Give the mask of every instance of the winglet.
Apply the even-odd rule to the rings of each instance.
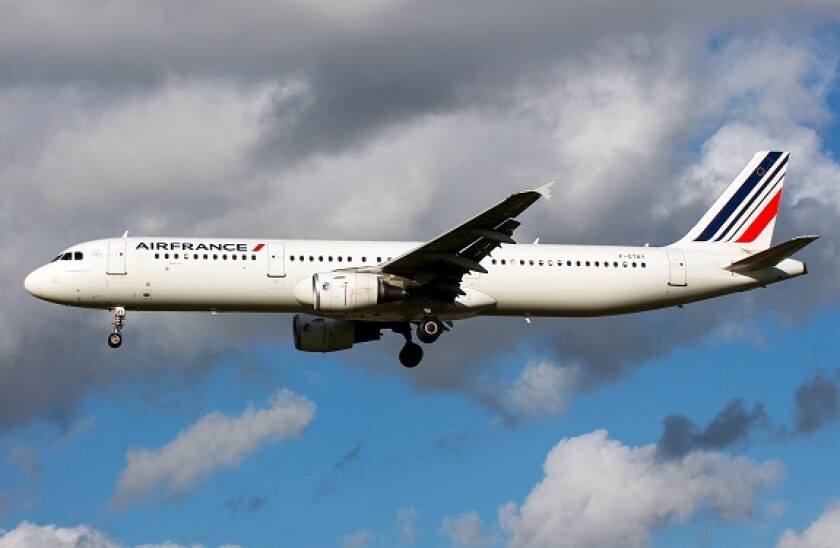
[[[536,192],[542,196],[547,199],[551,199],[552,189],[555,183],[553,182],[549,182],[534,190]]]

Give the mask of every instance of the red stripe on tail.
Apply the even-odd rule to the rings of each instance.
[[[737,241],[740,243],[747,243],[752,242],[760,235],[770,222],[777,215],[781,198],[782,191],[781,188],[764,209]]]

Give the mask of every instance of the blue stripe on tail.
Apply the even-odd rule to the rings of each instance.
[[[751,208],[756,200],[763,195],[768,186],[772,184],[779,172],[783,169],[787,162],[789,157],[787,157],[779,164],[773,172],[766,180],[759,190],[752,197],[737,216],[732,220],[726,228],[715,241],[721,241],[729,235],[731,237],[733,234],[738,232],[760,204],[756,204]],[[734,233],[730,232],[732,228],[736,223],[740,223]]]

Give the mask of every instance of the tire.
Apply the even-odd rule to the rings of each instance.
[[[407,342],[399,353],[399,359],[402,365],[407,368],[414,368],[420,363],[423,357],[423,351],[419,344],[411,342]]]
[[[122,343],[122,335],[119,333],[111,333],[108,337],[108,345],[112,348],[119,348]]]
[[[419,324],[417,328],[417,336],[420,341],[427,344],[435,342],[439,337],[443,330],[442,325],[439,321],[432,319],[424,319]]]

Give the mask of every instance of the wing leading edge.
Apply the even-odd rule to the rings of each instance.
[[[534,190],[518,192],[473,218],[443,234],[378,267],[378,271],[412,281],[411,293],[427,293],[431,298],[450,301],[463,293],[460,283],[464,275],[470,272],[486,273],[485,269],[478,263],[503,243],[514,244],[513,232],[521,224],[515,218],[542,197],[550,198],[553,181]]]

